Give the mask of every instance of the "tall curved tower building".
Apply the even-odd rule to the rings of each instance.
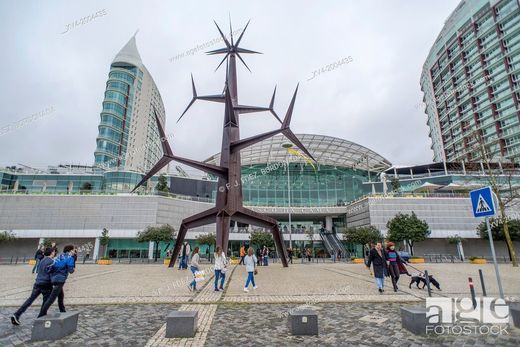
[[[99,133],[96,141],[95,166],[110,170],[146,172],[162,157],[162,150],[153,110],[155,108],[164,129],[165,123],[165,110],[159,91],[151,75],[143,64],[136,45],[135,34],[115,57],[110,67],[103,103],[103,108],[100,115]]]
[[[520,161],[520,12],[518,0],[463,0],[447,19],[430,52],[424,65],[420,83],[424,96],[425,107],[435,161],[479,161],[483,159],[477,139],[483,139],[493,161]]]

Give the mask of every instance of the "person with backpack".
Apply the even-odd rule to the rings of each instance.
[[[53,288],[51,283],[51,279],[50,275],[45,269],[53,264],[54,251],[50,248],[46,248],[43,253],[44,257],[38,264],[37,276],[30,296],[22,305],[11,317],[11,323],[14,325],[21,325],[19,320],[21,316],[32,304],[36,300],[40,294],[43,296],[43,303],[47,300]]]
[[[36,261],[33,267],[32,271],[33,275],[35,272],[35,270],[37,274],[38,265],[40,261],[44,258],[44,249],[43,245],[39,245],[34,257],[35,261]]]
[[[50,275],[52,286],[52,290],[49,296],[42,306],[38,318],[47,315],[47,311],[58,297],[58,304],[60,312],[66,312],[64,304],[64,294],[63,289],[69,273],[73,273],[75,270],[75,249],[74,245],[66,245],[63,250],[63,253],[56,257],[51,265],[46,268],[46,270]]]
[[[254,275],[258,273],[256,268],[257,260],[256,256],[255,256],[253,248],[249,247],[247,254],[245,257],[244,262],[248,276],[245,284],[244,291],[245,292],[249,292],[249,291],[248,287],[250,283],[253,285],[253,289],[257,289],[258,288],[255,283],[254,279]]]
[[[222,250],[221,246],[217,246],[216,251],[214,254],[214,260],[215,258],[214,267],[215,274],[214,289],[215,291],[224,290],[223,286],[225,278],[225,272],[227,261],[226,257]],[[218,285],[219,279],[221,280],[220,287]]]

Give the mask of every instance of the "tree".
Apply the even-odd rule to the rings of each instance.
[[[10,242],[16,240],[16,235],[9,231],[4,231],[0,233],[0,245],[1,243]]]
[[[161,174],[158,179],[158,182],[156,186],[157,191],[162,192],[169,192],[168,180],[165,174]]]
[[[411,215],[407,214],[399,213],[392,219],[387,222],[388,234],[387,236],[390,241],[397,242],[406,241],[406,242],[410,248],[410,252],[413,257],[413,247],[415,242],[424,241],[429,236],[431,232],[428,225],[425,221],[418,219],[413,211]]]
[[[459,153],[464,159],[464,156],[473,157],[473,160],[479,159],[484,162],[487,173],[486,177],[498,203],[499,212],[499,216],[503,224],[503,235],[506,243],[510,258],[513,267],[518,267],[515,249],[514,249],[511,236],[509,230],[509,225],[506,210],[507,206],[520,198],[520,189],[514,186],[512,180],[513,173],[517,173],[517,168],[515,164],[515,158],[510,166],[511,170],[508,174],[508,178],[506,184],[500,184],[496,174],[492,170],[491,159],[492,155],[491,146],[499,145],[500,138],[486,144],[481,129],[476,129],[471,135],[466,138],[470,141],[474,143],[470,146],[465,146],[465,152]],[[502,169],[506,163],[501,165],[503,175],[506,172]],[[480,158],[474,157],[476,152]]]
[[[491,218],[489,219],[493,240],[505,240],[504,229],[504,223],[501,218]],[[520,219],[509,219],[508,222],[509,232],[511,240],[520,241]],[[477,226],[477,230],[480,237],[484,239],[489,239],[486,224],[484,220]]]
[[[344,229],[343,238],[347,241],[356,244],[362,245],[364,250],[369,249],[369,245],[382,241],[383,237],[380,231],[376,227],[372,226],[367,226],[365,227],[352,227]]]
[[[88,192],[92,191],[93,187],[91,183],[89,182],[85,182],[81,185],[80,190],[80,191],[84,192]]]
[[[104,257],[105,259],[107,256],[108,247],[109,241],[109,230],[105,228],[104,227],[100,238],[100,245],[104,246],[103,247],[103,251]]]
[[[395,177],[394,176],[391,180],[391,186],[392,192],[396,193],[399,192],[399,191],[401,187],[399,179]]]
[[[199,245],[207,245],[211,255],[211,246],[214,246],[216,243],[216,234],[214,233],[210,232],[206,234],[201,234],[196,237],[196,240]]]
[[[154,242],[154,261],[156,262],[158,258],[158,248],[160,242],[170,242],[175,239],[176,235],[175,229],[168,224],[156,227],[149,226],[143,231],[139,231],[137,235],[137,242]]]
[[[271,248],[274,246],[274,242],[273,237],[271,232],[257,231],[253,231],[250,235],[250,242],[258,247],[268,246],[267,247]]]

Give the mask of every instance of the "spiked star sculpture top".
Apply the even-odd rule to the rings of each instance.
[[[133,190],[134,191],[166,165],[173,160],[206,172],[218,177],[218,188],[215,207],[187,218],[182,221],[178,234],[173,254],[169,266],[173,267],[188,229],[210,224],[216,223],[216,245],[221,247],[226,254],[229,237],[229,229],[231,220],[243,223],[269,228],[273,234],[278,253],[281,258],[284,267],[288,266],[284,241],[276,220],[246,208],[243,206],[241,180],[241,165],[240,150],[277,134],[282,133],[302,151],[314,160],[312,156],[289,128],[298,87],[295,91],[283,122],[273,110],[276,87],[273,95],[269,107],[246,106],[238,104],[236,60],[237,56],[249,71],[249,68],[239,54],[254,54],[258,52],[238,47],[249,23],[248,22],[235,44],[230,23],[230,29],[231,33],[229,42],[215,21],[215,23],[226,47],[208,52],[208,55],[225,54],[217,69],[226,61],[226,81],[224,90],[222,94],[198,97],[192,77],[193,98],[179,119],[179,121],[196,100],[203,100],[224,103],[225,107],[222,144],[219,166],[192,160],[174,155],[167,141],[162,141],[164,155],[159,161]],[[240,139],[239,132],[239,115],[243,113],[262,112],[269,111],[281,124],[281,128],[244,139]],[[164,131],[156,114],[156,120],[161,138],[166,139]]]

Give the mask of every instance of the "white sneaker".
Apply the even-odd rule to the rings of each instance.
[[[256,290],[258,287],[259,286],[255,286],[252,288]]]
[[[248,288],[244,288],[244,292],[249,292]]]

